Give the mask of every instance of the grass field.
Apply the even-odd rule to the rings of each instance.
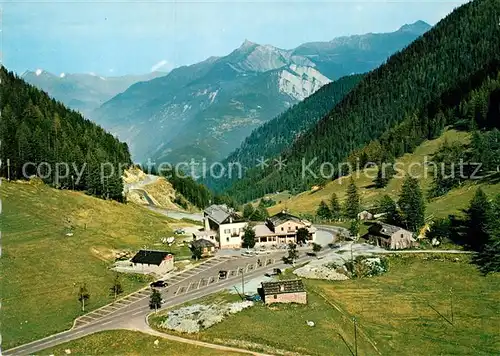
[[[396,161],[400,170],[407,171],[411,170],[414,176],[422,177],[419,184],[426,193],[432,184],[433,177],[431,169],[422,164],[425,158],[429,161],[432,155],[446,140],[450,143],[457,141],[464,143],[470,141],[470,134],[453,130],[448,130],[437,140],[426,141],[416,149],[414,153],[405,155]],[[307,191],[292,197],[268,209],[271,215],[285,209],[296,214],[303,213],[314,214],[322,200],[328,202],[332,194],[336,193],[341,201],[345,199],[349,176],[329,182],[323,189],[313,192]],[[373,207],[382,195],[386,194],[397,199],[402,187],[403,179],[392,178],[386,188],[378,189],[372,187],[373,181],[377,173],[377,168],[370,168],[353,174],[353,178],[359,189],[362,199],[362,204],[366,207]],[[429,202],[426,213],[435,217],[444,217],[452,213],[457,213],[468,205],[476,189],[479,184],[469,184],[453,191],[444,196]],[[500,193],[500,183],[498,184],[480,184],[486,192],[491,194]]]
[[[66,355],[65,350],[70,349],[72,355],[158,355],[181,356],[190,355],[209,356],[228,355],[230,356],[243,354],[216,350],[188,344],[176,342],[149,335],[139,332],[124,330],[114,330],[94,334],[80,339],[63,344],[51,349],[45,350],[40,354],[49,355]],[[158,347],[154,345],[155,339],[159,341]]]
[[[498,302],[500,295],[500,274],[481,276],[473,265],[468,263],[468,257],[439,257],[401,255],[390,257],[390,271],[383,276],[365,279],[336,282],[307,280],[308,305],[279,305],[268,307],[260,304],[235,315],[195,336],[200,340],[261,350],[286,350],[312,355],[350,355],[354,349],[353,316],[358,320],[358,355],[489,355],[498,354],[500,350],[500,306]],[[453,289],[453,324],[451,324],[450,289]],[[306,326],[308,319],[316,322],[314,327]]]
[[[114,275],[108,268],[114,260],[115,253],[122,251],[134,251],[145,246],[151,248],[164,249],[159,243],[160,238],[171,234],[168,218],[132,204],[126,205],[94,198],[78,192],[55,190],[43,185],[34,185],[23,183],[8,183],[3,181],[0,188],[3,209],[0,219],[2,235],[1,281],[2,299],[2,348],[9,348],[71,327],[73,320],[81,313],[77,295],[79,284],[85,282],[91,295],[87,305],[87,312],[111,301],[109,291]],[[122,275],[122,283],[126,294],[146,284],[147,278],[134,275]],[[180,256],[188,254],[187,246],[181,249],[174,247],[168,249]],[[70,230],[74,236],[65,236]]]

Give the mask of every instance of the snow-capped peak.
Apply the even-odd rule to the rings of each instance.
[[[67,75],[65,73],[61,73],[59,77],[62,78],[63,78]]]
[[[42,74],[43,72],[43,70],[41,69],[37,69],[35,72],[36,76],[38,76]]]

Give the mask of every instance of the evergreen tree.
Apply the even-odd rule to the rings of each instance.
[[[330,200],[330,206],[331,218],[334,220],[339,220],[341,216],[342,211],[341,210],[341,206],[338,199],[337,195],[334,193],[333,193]]]
[[[403,183],[402,190],[398,204],[401,210],[403,222],[408,229],[412,231],[416,231],[425,224],[425,201],[417,179],[407,176]]]
[[[500,238],[500,194],[497,194],[493,200],[491,204],[491,209],[488,229],[491,236],[499,236]]]
[[[292,264],[293,266],[295,265],[295,261],[298,259],[299,255],[297,248],[297,245],[294,243],[289,243],[288,248],[288,255],[283,257],[283,261],[288,264]]]
[[[350,236],[354,239],[355,239],[358,237],[360,229],[360,223],[358,219],[353,219],[350,224],[349,229]]]
[[[243,213],[243,218],[247,219],[248,220],[249,218],[250,220],[253,215],[255,210],[252,205],[252,204],[249,203],[244,206]]]
[[[150,301],[149,303],[150,309],[155,309],[155,311],[160,308],[161,308],[162,301],[162,297],[160,292],[156,289],[153,289],[151,294],[150,297]]]
[[[475,195],[471,201],[469,208],[465,211],[466,217],[465,244],[475,251],[481,251],[488,242],[490,235],[489,231],[491,212],[491,205],[485,193],[480,188],[476,191]]]
[[[197,261],[201,259],[203,254],[203,252],[201,246],[197,246],[191,245],[190,247],[192,258],[193,259]]]
[[[347,190],[347,198],[345,202],[345,206],[344,208],[346,217],[350,219],[357,219],[359,213],[361,209],[361,202],[357,187],[354,182],[351,176],[351,178]]]
[[[384,195],[378,202],[378,209],[381,213],[385,214],[383,218],[385,222],[392,225],[401,226],[401,215],[398,209],[395,201],[388,195]]]
[[[484,274],[488,274],[494,272],[500,272],[500,238],[497,234],[497,236],[492,237],[488,244],[485,245],[483,249],[476,254],[473,258],[473,262],[478,265],[480,271]]]
[[[297,242],[299,245],[306,244],[308,240],[309,235],[309,231],[305,228],[299,228],[296,233],[296,238]]]
[[[332,217],[332,215],[330,210],[327,204],[323,201],[322,200],[316,212],[316,214],[320,219],[325,220],[330,220]]]
[[[254,247],[256,243],[255,238],[255,232],[252,227],[249,225],[247,226],[246,226],[244,230],[244,234],[242,238],[242,247],[245,248],[252,248]]]
[[[374,183],[375,187],[379,189],[381,188],[385,188],[388,184],[393,175],[394,171],[393,170],[392,165],[390,165],[382,163],[383,164],[378,165],[378,170],[376,178],[374,179]]]

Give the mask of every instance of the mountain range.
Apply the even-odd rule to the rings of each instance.
[[[91,112],[116,95],[124,91],[133,84],[138,82],[145,81],[168,74],[164,72],[153,72],[142,75],[131,75],[111,77],[104,77],[93,74],[69,74],[63,73],[56,75],[38,68],[37,70],[24,72],[21,76],[25,81],[47,92],[51,97],[55,98],[74,110],[80,111],[82,114],[87,115]]]
[[[266,167],[249,169],[243,179],[236,181],[224,192],[242,202],[261,197],[270,192],[289,190],[299,192],[309,190],[313,185],[324,184],[329,180],[348,174],[343,163],[349,162],[353,168],[359,163],[361,167],[368,162],[390,162],[395,158],[411,152],[425,140],[436,138],[446,126],[462,122],[462,126],[482,127],[481,116],[496,112],[487,108],[498,104],[488,97],[488,90],[479,106],[473,99],[469,109],[460,101],[483,81],[486,73],[496,76],[498,72],[500,37],[497,14],[500,10],[500,3],[495,0],[476,0],[460,7],[403,50],[393,55],[382,65],[364,76],[361,80],[338,104],[307,131],[276,155],[285,166],[270,165]],[[331,168],[328,176],[320,174],[324,168],[324,164]],[[408,31],[409,27],[405,26],[399,31]]]
[[[168,75],[134,84],[89,114],[90,118],[128,143],[135,161],[145,161],[148,157],[155,161],[173,163],[205,158],[209,161],[221,160],[235,150],[253,130],[295,105],[328,83],[342,76],[369,71],[380,65],[392,54],[400,50],[431,28],[424,22],[420,21],[403,27],[394,33],[360,35],[337,38],[329,42],[306,43],[292,50],[286,50],[267,45],[260,45],[246,40],[242,45],[227,56],[209,58],[202,62],[174,69]]]

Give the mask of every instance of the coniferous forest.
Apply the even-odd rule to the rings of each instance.
[[[45,183],[58,188],[81,190],[98,197],[123,201],[123,186],[120,169],[124,169],[131,164],[128,147],[103,129],[85,118],[78,112],[70,110],[60,103],[51,98],[44,92],[26,83],[3,67],[0,70],[1,83],[0,90],[0,107],[1,111],[0,130],[0,154],[1,160],[0,175],[11,180],[26,179],[35,175],[41,177]]]
[[[467,118],[470,112],[458,111],[452,107],[453,101],[459,98],[457,105],[472,90],[481,85],[485,77],[491,74],[491,68],[496,68],[500,58],[500,28],[498,21],[500,10],[500,2],[493,0],[478,0],[462,6],[440,22],[431,30],[400,52],[395,54],[382,66],[366,75],[356,87],[327,115],[305,134],[300,136],[282,155],[286,160],[286,168],[279,170],[272,166],[265,170],[253,169],[248,171],[245,178],[236,182],[225,191],[240,201],[246,201],[276,191],[288,189],[294,191],[307,190],[319,180],[311,174],[302,178],[303,159],[307,162],[316,161],[308,167],[317,173],[321,162],[331,162],[334,166],[349,159],[349,155],[359,153],[365,145],[378,140],[389,152],[389,157],[382,157],[388,160],[393,156],[398,156],[415,148],[419,140],[436,137],[445,125]],[[334,177],[345,173],[337,171]],[[476,75],[482,76],[482,80],[477,80]],[[488,106],[487,102],[480,104]]]
[[[363,78],[364,74],[357,74],[343,77],[324,86],[315,93],[270,121],[257,128],[245,140],[238,149],[228,156],[222,165],[226,166],[231,162],[237,162],[245,168],[255,167],[259,159],[266,158],[272,158],[291,145],[299,137],[312,127],[352,90]],[[237,177],[231,177],[234,179],[212,179],[208,177],[205,182],[212,189],[220,191],[228,187]]]

